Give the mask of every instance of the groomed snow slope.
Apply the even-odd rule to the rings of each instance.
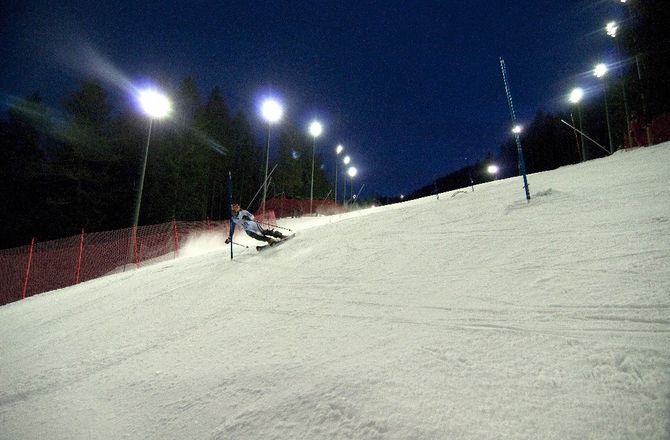
[[[220,237],[204,236],[192,241],[180,259],[122,273],[0,307],[0,439],[343,439],[669,439],[670,431],[670,143],[655,147],[615,153],[612,157],[529,176],[532,200],[525,203],[520,177],[396,205],[326,218],[289,220],[281,224],[300,231],[294,240],[262,253],[239,248],[232,263]]]

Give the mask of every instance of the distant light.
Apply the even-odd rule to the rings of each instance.
[[[344,157],[343,160],[344,165],[348,165],[350,162],[351,161],[350,156],[348,156],[348,155]]]
[[[144,112],[149,116],[153,118],[161,118],[167,116],[171,110],[171,104],[166,96],[154,90],[144,90],[139,93],[139,101]]]
[[[317,121],[313,121],[310,125],[309,127],[309,131],[312,136],[316,138],[317,137],[321,135],[323,128],[321,124]]]
[[[620,0],[622,4],[623,3],[626,3],[627,0]]]
[[[493,164],[488,166],[487,171],[490,174],[497,174],[499,170],[499,166]]]
[[[343,147],[340,143],[338,146],[337,144],[336,150],[336,154],[338,155],[343,151]]]
[[[400,199],[404,199],[405,195],[404,197],[404,194],[400,194]]]
[[[569,97],[570,102],[575,104],[580,102],[583,97],[584,93],[583,89],[582,89],[578,87],[572,90]]]
[[[274,123],[279,121],[283,115],[283,109],[281,105],[277,101],[273,99],[268,99],[263,102],[261,109],[261,112],[264,119],[270,123]]]
[[[521,125],[517,125],[513,127],[512,131],[514,134],[518,134],[522,132],[523,128]]]
[[[612,22],[607,23],[606,28],[607,35],[608,35],[614,38],[614,36],[615,38],[619,28],[616,22],[612,21]]]
[[[594,73],[594,75],[599,78],[602,78],[608,71],[606,64],[602,63],[600,63],[595,66]]]
[[[357,169],[353,166],[348,169],[347,174],[352,178],[356,176],[357,174]]]

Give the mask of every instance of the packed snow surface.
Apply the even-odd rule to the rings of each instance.
[[[521,178],[503,180],[395,205],[369,209],[338,216],[280,220],[280,225],[298,231],[294,240],[264,252],[236,247],[233,261],[222,237],[202,236],[192,240],[177,259],[110,276],[0,307],[0,439],[506,439],[670,439],[670,143],[654,147],[618,152],[610,157],[529,176],[532,201],[525,201]]]

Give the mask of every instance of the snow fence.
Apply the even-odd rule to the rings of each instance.
[[[111,231],[87,233],[83,231],[78,235],[40,243],[34,239],[29,245],[4,250],[0,250],[0,306],[41,293],[66,287],[113,273],[132,270],[150,262],[160,261],[179,257],[180,244],[191,234],[209,231],[214,232],[220,231],[224,236],[228,235],[230,226],[228,221],[202,221],[190,222],[175,221],[167,223]],[[274,212],[268,211],[267,216],[257,215],[258,220],[272,223],[276,222]]]

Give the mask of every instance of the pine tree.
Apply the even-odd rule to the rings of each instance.
[[[189,77],[182,81],[174,95],[174,109],[173,116],[164,122],[154,121],[152,136],[145,180],[145,194],[142,202],[141,223],[161,223],[175,218],[182,220],[204,220],[207,215],[207,156],[208,152],[205,135],[199,130],[198,124],[201,117],[201,111],[197,87],[193,79]]]
[[[115,201],[112,211],[108,215],[109,221],[105,229],[119,229],[131,226],[133,221],[134,208],[139,187],[139,181],[147,139],[149,122],[146,117],[139,115],[134,111],[126,110],[111,122],[111,130],[110,143],[112,149],[119,159],[115,181],[118,183],[110,188],[110,197]],[[155,121],[152,130],[153,145],[160,134],[160,124]]]
[[[52,170],[54,181],[53,192],[50,201],[61,213],[62,229],[74,234],[82,227],[88,230],[99,230],[105,224],[107,215],[111,211],[114,200],[109,196],[112,185],[119,184],[111,179],[114,174],[113,169],[118,163],[109,142],[110,136],[111,109],[106,92],[97,82],[85,81],[78,90],[67,97],[64,103],[64,107],[70,117],[67,124],[59,134],[62,140],[53,163]]]
[[[4,157],[0,164],[0,198],[3,202],[3,213],[0,217],[0,248],[4,248],[26,244],[34,235],[43,240],[46,235],[42,226],[43,222],[47,219],[44,200],[45,184],[45,164],[48,141],[47,134],[51,130],[49,117],[40,97],[36,93],[24,100],[20,100],[9,109],[9,121],[0,123],[0,144]]]
[[[246,115],[242,111],[235,116],[232,122],[231,136],[230,140],[233,152],[232,163],[233,189],[233,199],[248,209],[254,210],[260,205],[260,199],[258,195],[251,205],[253,195],[263,182],[264,174],[264,161],[261,160],[262,155],[254,136],[253,131]]]
[[[215,219],[225,218],[227,211],[225,204],[228,183],[227,172],[231,169],[233,154],[231,139],[232,133],[232,121],[219,87],[214,87],[201,113],[201,126],[206,137],[206,142],[208,146],[207,157],[207,194],[208,202],[207,217]]]
[[[651,119],[663,113],[670,112],[670,65],[667,61],[670,56],[670,10],[667,0],[651,0],[641,1],[629,0],[625,6],[628,10],[628,18],[616,39],[620,44],[621,50],[627,55],[630,62],[627,74],[632,109],[640,109],[642,105],[642,95],[648,112],[647,118]]]

